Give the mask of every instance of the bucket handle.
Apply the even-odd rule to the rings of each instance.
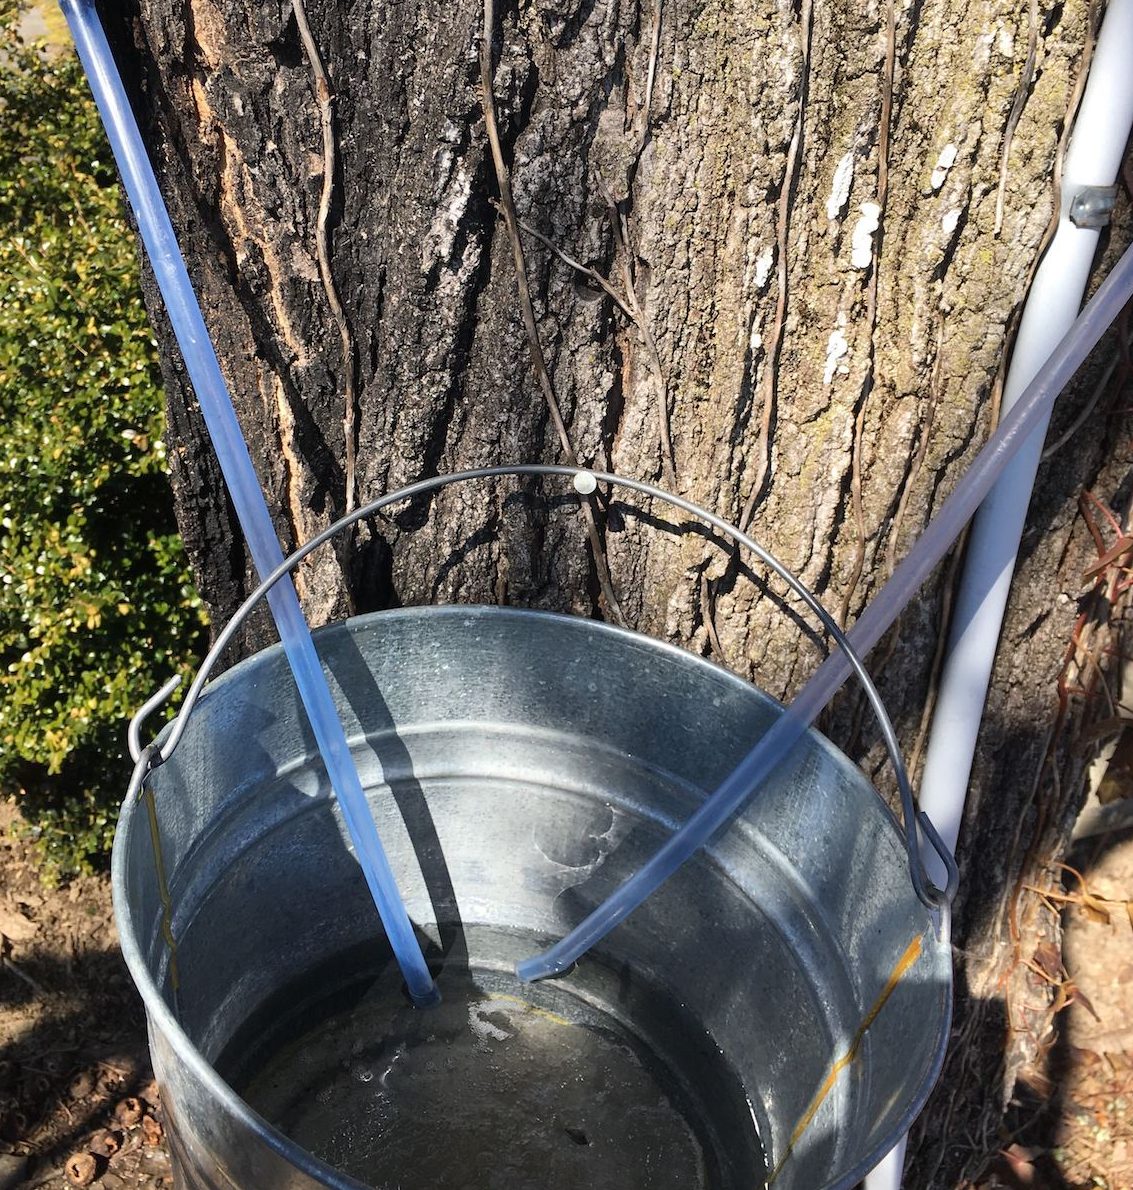
[[[139,739],[144,720],[167,701],[182,680],[178,674],[140,707],[128,726],[128,746],[135,764],[127,797],[141,793],[147,775],[169,759],[180,742],[197,701],[215,665],[253,609],[276,583],[296,569],[309,554],[356,522],[371,517],[390,506],[456,484],[479,479],[520,476],[569,478],[583,497],[594,491],[597,483],[629,489],[673,506],[708,524],[755,555],[790,587],[808,606],[844,654],[874,711],[895,775],[902,807],[903,831],[914,894],[933,912],[951,903],[958,886],[958,869],[954,858],[925,813],[918,809],[893,725],[873,681],[844,632],[810,589],[775,557],[736,526],[688,500],[638,480],[572,466],[552,464],[515,464],[471,469],[422,479],[359,507],[312,538],[277,566],[241,604],[204,658],[164,741],[143,746]],[[922,860],[918,827],[942,863],[948,876],[943,890],[932,882]]]

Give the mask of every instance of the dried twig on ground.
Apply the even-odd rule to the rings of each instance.
[[[41,985],[25,972],[11,959],[7,955],[0,957],[0,965],[23,982],[38,997],[45,998],[48,993]]]

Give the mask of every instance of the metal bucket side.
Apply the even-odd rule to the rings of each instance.
[[[495,921],[554,937],[595,904],[678,824],[772,720],[778,705],[729,673],[670,646],[588,621],[500,608],[430,608],[381,613],[318,634],[376,817],[414,919],[426,925],[456,909],[465,925]],[[910,889],[903,844],[891,815],[857,770],[815,734],[713,847],[618,928],[607,955],[681,1000],[747,1079],[773,1160],[783,1156],[832,1064],[848,1047],[912,940],[922,951],[858,1046],[857,1058],[798,1136],[775,1184],[784,1188],[851,1187],[918,1111],[939,1069],[950,1007],[949,948]],[[357,1186],[310,1158],[247,1109],[210,1067],[246,1013],[316,953],[350,945],[373,931],[372,915],[313,759],[317,755],[278,652],[269,649],[210,686],[176,756],[153,776],[187,987],[182,1030],[162,997],[166,963],[145,824],[126,806],[114,849],[115,902],[127,961],[146,1002],[154,1053],[186,1168],[197,1185]],[[538,790],[521,815],[500,814],[526,787]],[[454,904],[437,909],[440,868]],[[380,782],[376,756],[396,795]],[[419,863],[410,834],[427,849]]]

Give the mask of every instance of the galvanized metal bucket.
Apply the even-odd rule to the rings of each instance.
[[[717,785],[782,710],[773,700],[726,670],[671,646],[608,625],[527,610],[437,606],[378,613],[315,634],[372,811],[410,913],[433,958],[500,977],[538,941],[558,938],[644,861]],[[758,1144],[764,1147],[774,1186],[787,1190],[852,1187],[911,1123],[938,1074],[950,1021],[951,975],[946,898],[919,897],[910,876],[910,846],[899,824],[858,768],[812,732],[746,810],[557,985],[554,994],[596,1005],[673,1073],[706,1138],[705,1186],[758,1185]],[[190,1188],[361,1186],[300,1148],[244,1103],[215,1069],[253,1017],[309,972],[373,945],[378,924],[282,653],[273,647],[214,680],[158,744],[143,750],[114,844],[115,907],[126,960],[143,997],[179,1184]]]

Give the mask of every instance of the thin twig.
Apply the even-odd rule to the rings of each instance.
[[[1038,44],[1038,9],[1037,0],[1030,0],[1028,52],[1005,129],[1000,162],[1000,171],[995,210],[994,235],[998,236],[1002,228],[1010,152],[1015,132],[1028,98],[1036,64]]]
[[[48,1168],[33,1178],[23,1180],[20,1184],[22,1190],[37,1190],[60,1177],[60,1168],[50,1163]]]
[[[342,350],[345,454],[345,510],[348,515],[356,506],[356,482],[357,408],[354,338],[339,295],[330,262],[328,223],[334,195],[336,167],[336,141],[333,112],[334,95],[317,45],[308,24],[304,0],[291,0],[299,33],[314,81],[315,92],[319,108],[323,148],[323,179],[316,226],[316,246],[320,275],[328,303],[339,330]]]
[[[1100,0],[1091,0],[1087,20],[1086,39],[1077,75],[1069,97],[1061,126],[1062,130],[1057,144],[1052,174],[1052,213],[1038,246],[1023,289],[1024,294],[1029,292],[1042,261],[1061,221],[1061,195],[1064,163],[1070,137],[1076,121],[1076,116],[1084,91],[1100,22]],[[1008,360],[1013,352],[1021,316],[1021,304],[1013,315],[1013,326],[1009,324],[1000,358],[1000,366],[991,395],[991,412],[989,426],[992,430],[998,425]]]
[[[915,781],[919,779],[919,766],[933,718],[939,693],[947,645],[950,637],[953,611],[958,592],[958,583],[961,561],[964,556],[969,529],[966,525],[951,553],[942,585],[941,607],[938,619],[938,631],[932,660],[930,664],[927,689],[915,741],[908,758],[908,770]]]
[[[926,412],[920,429],[917,449],[901,488],[899,500],[891,522],[886,550],[886,572],[891,578],[896,566],[896,554],[901,529],[916,482],[922,470],[932,432],[941,390],[942,348],[944,323],[942,319],[938,327],[935,358],[931,378]],[[897,618],[893,630],[887,634],[884,650],[874,664],[876,672],[885,672],[899,644],[903,614]],[[850,740],[856,745],[868,705],[864,700],[857,703]],[[941,648],[938,640],[937,651]]]
[[[759,459],[757,471],[738,521],[739,530],[746,532],[758,503],[764,493],[771,469],[772,429],[775,419],[778,385],[777,371],[784,336],[788,299],[788,239],[790,227],[791,200],[800,160],[809,89],[809,71],[813,7],[812,0],[802,0],[800,15],[801,66],[797,115],[785,161],[783,177],[777,205],[776,252],[776,307],[758,390],[757,400],[761,409],[760,434],[757,449]],[[710,586],[706,620],[715,623],[716,589]],[[730,565],[736,565],[737,551]]]
[[[1059,438],[1045,448],[1041,456],[1041,461],[1045,462],[1066,445],[1089,419],[1108,386],[1122,360],[1122,351],[1120,345],[1111,359],[1085,405],[1071,424]],[[1126,339],[1125,344],[1127,349],[1130,343]]]
[[[869,336],[869,357],[856,413],[851,465],[851,504],[857,537],[850,574],[841,603],[838,621],[844,626],[847,622],[851,603],[864,569],[866,550],[866,533],[862,486],[862,459],[866,410],[876,375],[876,339],[879,280],[888,184],[888,158],[895,73],[896,43],[894,0],[889,0],[887,7],[887,37],[879,123],[878,156],[877,205],[880,209],[879,223],[875,236],[872,269],[868,284],[866,324]]]
[[[95,234],[85,215],[82,204],[76,197],[73,202],[74,213],[93,242]],[[88,183],[85,178],[81,178],[78,171],[73,163],[68,163],[66,167],[80,190],[84,189]]]
[[[913,490],[922,470],[934,424],[936,410],[940,399],[942,384],[943,342],[944,322],[943,318],[938,327],[935,358],[930,381],[929,398],[916,452],[908,477],[902,487],[901,495],[892,522],[887,549],[887,573],[891,578],[896,566],[896,552],[899,542],[899,535]]]
[[[649,136],[652,101],[658,60],[662,18],[662,0],[653,0],[653,23],[650,56],[648,65],[646,86],[642,117],[642,122],[638,142],[638,153],[639,157]]]
[[[771,462],[771,434],[777,399],[777,371],[784,333],[788,298],[788,238],[790,226],[791,202],[800,154],[807,106],[812,18],[812,0],[803,0],[800,13],[802,62],[797,116],[787,154],[777,209],[777,295],[776,308],[759,388],[759,400],[762,411],[758,449],[759,459],[758,470],[738,523],[740,531],[746,531],[769,475]]]
[[[8,242],[11,246],[23,259],[28,266],[37,272],[47,285],[55,284],[73,300],[79,312],[90,317],[90,309],[86,302],[65,282],[61,280],[53,280],[50,273],[46,270],[42,263],[24,247],[20,237],[13,236]],[[81,355],[85,356],[87,352],[79,348]]]
[[[623,259],[623,275],[630,297],[628,301],[596,270],[575,260],[529,223],[517,218],[518,226],[534,237],[571,268],[592,281],[610,297],[621,312],[636,326],[646,347],[658,387],[658,393],[662,463],[666,482],[670,488],[676,489],[676,477],[670,433],[667,385],[658,349],[633,286],[632,274],[625,264],[629,249],[624,238],[626,230],[624,220],[619,223],[619,215],[611,195],[603,188],[604,194],[612,209],[616,236]]]
[[[483,111],[505,225],[512,249],[520,304],[533,364],[549,415],[560,441],[563,454],[569,465],[578,466],[578,459],[561,413],[539,340],[531,298],[525,260],[511,188],[508,168],[504,160],[498,130],[493,85],[492,35],[495,23],[494,0],[484,0],[480,61]],[[611,614],[620,624],[625,622],[613,590],[605,553],[598,531],[591,497],[579,495],[579,504],[585,519],[598,581]]]
[[[11,959],[7,956],[2,956],[3,967],[22,981],[39,997],[45,998],[49,995],[46,989],[25,972]]]
[[[594,269],[581,263],[570,256],[531,224],[521,219],[516,219],[520,228],[535,238],[569,267],[592,281],[610,297],[618,308],[628,320],[635,321],[634,313],[618,291],[610,283],[605,277]],[[493,200],[493,205],[502,210],[502,206],[497,200]]]
[[[709,578],[706,570],[702,570],[700,577],[700,597],[702,618],[706,628],[712,650],[721,664],[728,665],[728,660],[719,637],[715,621],[715,606]]]
[[[671,437],[667,384],[658,349],[637,294],[629,238],[629,229],[625,218],[608,187],[599,179],[599,189],[609,208],[628,302],[631,308],[633,320],[645,344],[658,389],[657,396],[660,450],[662,471],[666,485],[675,491],[677,485],[675,459]]]

